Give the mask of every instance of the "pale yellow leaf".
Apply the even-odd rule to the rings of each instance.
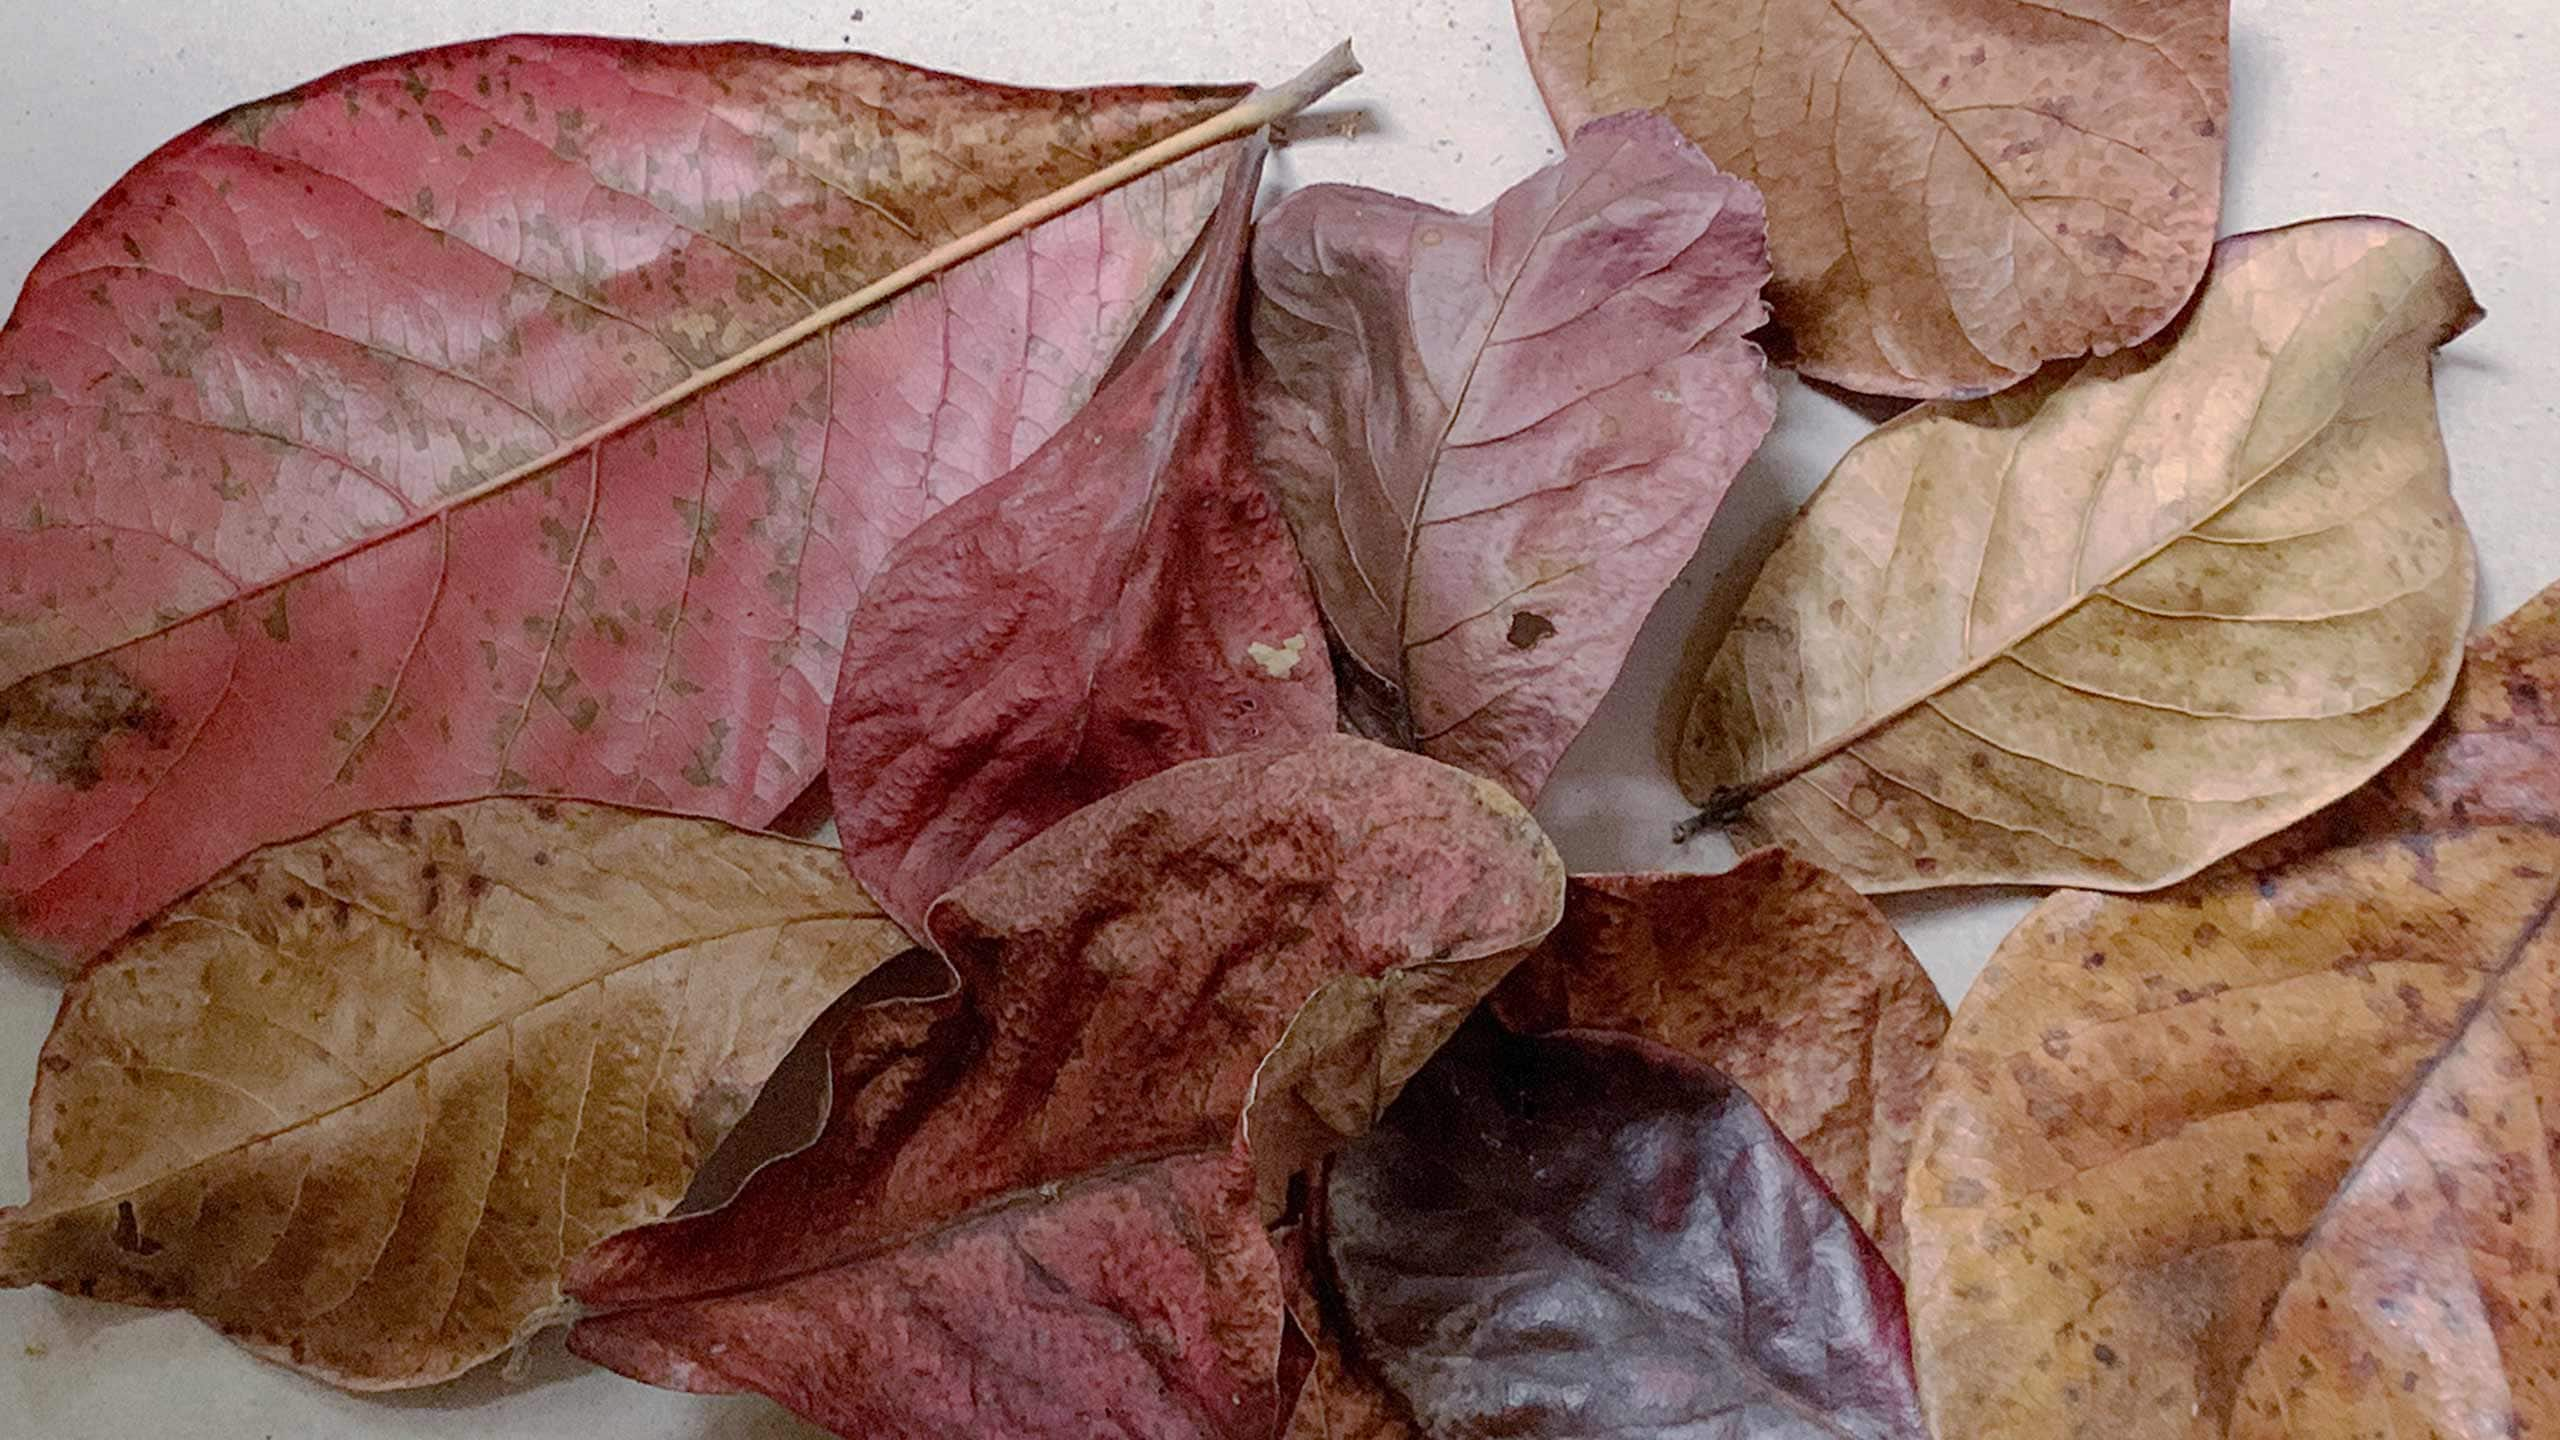
[[[2142,889],[2174,880],[2346,793],[2412,742],[2445,702],[2473,599],[2471,542],[2452,500],[2431,385],[2432,352],[2479,317],[2465,282],[2441,243],[2397,222],[2357,217],[2225,240],[2195,307],[2176,329],[2132,352],[2047,372],[2009,394],[1912,410],[1852,450],[1798,518],[1757,580],[1690,704],[1676,762],[1684,790],[1754,839],[1776,839],[1874,892],[1992,881]]]
[[[802,1031],[830,1002],[909,943],[849,878],[834,850],[691,819],[600,806],[511,798],[361,815],[317,835],[256,852],[126,940],[72,983],[42,1056],[32,1112],[30,1203],[0,1217],[0,1275],[104,1299],[193,1310],[257,1353],[355,1389],[424,1385],[504,1350],[521,1327],[559,1302],[564,1264],[605,1235],[663,1216]]]

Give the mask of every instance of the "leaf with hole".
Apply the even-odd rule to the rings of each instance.
[[[1254,252],[1257,440],[1270,479],[1306,555],[1337,647],[1346,708],[1360,731],[1491,776],[1531,800],[1616,675],[1646,614],[1694,550],[1733,479],[1771,426],[1775,404],[1759,349],[1744,337],[1762,323],[1765,241],[1758,193],[1717,169],[1658,118],[1630,114],[1585,129],[1563,157],[1470,217],[1346,186],[1310,186],[1276,207],[1259,231]]]

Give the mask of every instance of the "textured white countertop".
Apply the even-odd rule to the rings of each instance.
[[[1470,210],[1559,150],[1522,58],[1506,0],[357,0],[0,0],[0,295],[12,296],[43,249],[150,148],[212,113],[361,59],[512,30],[553,30],[864,49],[989,78],[1038,84],[1283,78],[1348,34],[1369,70],[1327,107],[1365,112],[1357,139],[1309,139],[1275,157],[1277,183],[1351,180]],[[2560,512],[2550,498],[2560,457],[2560,267],[2552,262],[2560,176],[2560,9],[2550,0],[2235,0],[2230,177],[2223,228],[2237,231],[2341,212],[2386,213],[2429,229],[2452,246],[2489,315],[2441,356],[2437,373],[2457,495],[2479,539],[2482,620],[2499,617],[2560,575]],[[348,1397],[248,1358],[187,1316],[129,1310],[29,1291],[0,1294],[0,1440],[509,1437],[619,1436],[624,1440],[769,1440],[815,1434],[762,1400],[679,1397],[585,1368],[550,1345],[518,1384],[487,1368],[450,1386],[386,1400]],[[1782,378],[1778,430],[1737,486],[1707,544],[1647,629],[1622,683],[1554,779],[1540,811],[1575,869],[1719,868],[1728,857],[1713,839],[1674,851],[1667,831],[1686,809],[1655,761],[1654,720],[1684,637],[1702,609],[1727,614],[1776,528],[1868,424],[1843,406]],[[0,1204],[22,1200],[26,1094],[59,987],[37,963],[0,947]],[[1959,893],[1898,899],[1887,906],[1953,1001],[2027,898]]]

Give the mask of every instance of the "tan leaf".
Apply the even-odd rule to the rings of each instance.
[[[2228,0],[1765,0],[1758,4],[1685,4],[1680,0],[1514,0],[1533,70],[1562,132],[1628,108],[1663,109],[1717,161],[1758,183],[1769,197],[1774,305],[1807,374],[1872,393],[1933,397],[1979,394],[2014,383],[2048,360],[2111,352],[2146,339],[2177,314],[2202,272],[2218,216],[2228,95]]]
[[[1494,996],[1497,1014],[1515,1030],[1603,1029],[1636,1034],[1710,1064],[1740,1085],[1799,1150],[1896,1267],[1902,1263],[1901,1197],[1922,1085],[1948,1020],[1934,985],[1886,918],[1837,877],[1774,848],[1748,857],[1726,874],[1580,875],[1569,882],[1564,920]]]
[[[2049,899],[2006,940],[1958,1013],[1925,1107],[1908,1204],[1915,1331],[1928,1403],[1942,1435],[2173,1440],[2396,1435],[2498,1440],[2560,1427],[2560,1131],[2547,1106],[2560,1081],[2560,728],[2544,695],[2560,673],[2560,592],[2549,592],[2476,644],[2445,726],[2385,778],[2318,819],[2160,895],[2133,899],[2067,892]]]
[[[192,1309],[254,1352],[354,1389],[389,1388],[443,1380],[502,1350],[525,1323],[560,1301],[562,1268],[601,1237],[662,1216],[811,1019],[907,941],[845,874],[833,850],[696,820],[582,804],[494,798],[419,811],[366,813],[310,838],[260,850],[136,933],[73,982],[40,1061],[30,1141],[31,1201],[0,1216],[0,1274],[106,1300]]]
[[[1705,672],[1676,756],[1682,788],[1754,840],[1775,839],[1874,892],[1995,881],[2141,889],[2175,880],[2348,792],[2414,739],[2443,704],[2472,602],[2471,542],[2452,501],[2431,386],[2431,353],[2479,317],[2465,282],[2441,243],[2395,221],[2324,220],[2224,241],[2198,303],[2175,331],[2130,353],[2053,371],[2000,398],[1910,411],[1850,452],[1781,540]]]

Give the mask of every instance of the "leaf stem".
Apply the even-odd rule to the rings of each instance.
[[[1297,114],[1362,71],[1346,40],[1298,75],[1277,86],[1256,88],[1227,110],[1147,146],[1075,182],[1040,197],[971,232],[943,244],[894,271],[811,313],[808,317],[652,397],[648,404],[559,443],[550,453],[451,497],[448,507],[504,487],[576,455],[843,322],[1103,194],[1201,152]]]

